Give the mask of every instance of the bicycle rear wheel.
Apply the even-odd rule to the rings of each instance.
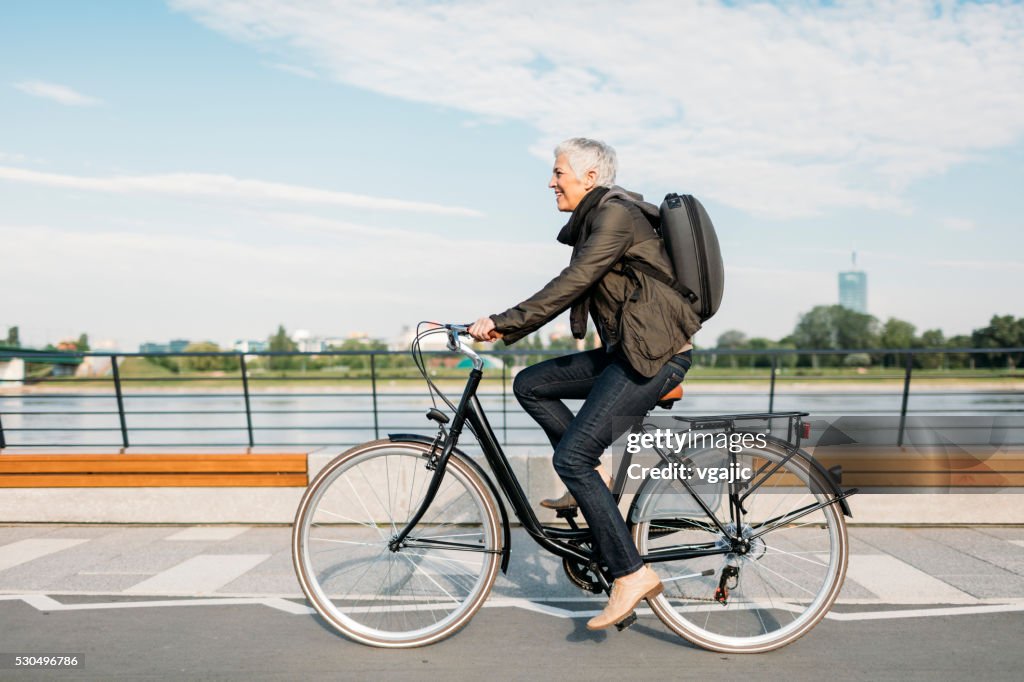
[[[451,635],[468,622],[485,600],[496,578],[501,552],[500,518],[491,490],[474,469],[455,453],[450,457],[440,489],[427,512],[399,548],[393,550],[389,544],[418,509],[434,471],[428,468],[429,448],[418,443],[381,440],[354,447],[327,465],[309,486],[300,503],[293,530],[292,551],[297,577],[310,603],[321,616],[346,636],[365,644],[394,648],[422,646]]]
[[[740,533],[750,544],[743,552],[732,552],[690,559],[650,563],[665,585],[664,593],[650,602],[653,611],[671,630],[704,648],[727,653],[755,653],[773,650],[796,640],[820,622],[839,594],[847,567],[848,543],[845,522],[838,504],[830,504],[805,514],[808,508],[831,499],[831,488],[801,452],[787,460],[787,450],[770,442],[766,448],[747,449],[733,454],[712,448],[688,454],[695,467],[718,466],[734,457],[737,463],[771,475],[742,503],[747,512],[741,516]],[[730,548],[726,537],[678,480],[651,482],[638,495],[634,510],[634,539],[642,555],[672,548],[716,545]],[[731,534],[736,530],[730,516],[727,486],[701,486],[697,489],[705,503]]]

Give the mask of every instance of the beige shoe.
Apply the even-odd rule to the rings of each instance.
[[[599,630],[621,622],[633,613],[640,601],[653,598],[662,593],[664,587],[656,572],[646,566],[631,574],[616,579],[613,583],[608,603],[602,612],[587,622],[587,628],[591,630]]]
[[[570,509],[578,506],[576,501],[570,492],[566,491],[563,495],[558,498],[548,498],[541,500],[539,504],[543,507],[556,510]],[[605,470],[603,466],[600,466],[596,469],[609,489],[613,489],[613,479]]]

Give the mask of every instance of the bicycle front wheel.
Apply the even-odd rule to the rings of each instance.
[[[381,440],[354,447],[327,465],[309,486],[300,503],[293,531],[292,554],[298,580],[310,603],[327,622],[351,639],[374,646],[397,648],[423,646],[451,635],[468,622],[484,602],[496,578],[502,549],[498,508],[490,488],[473,468],[455,453],[449,458],[440,489],[427,512],[399,548],[391,543],[420,506],[434,471],[429,468],[429,448],[418,443]]]
[[[729,503],[728,485],[700,485],[693,488],[729,534],[747,539],[741,550],[687,559],[650,563],[665,585],[664,593],[650,602],[652,609],[670,629],[703,648],[726,653],[760,653],[787,645],[807,632],[822,619],[839,594],[847,567],[848,543],[845,522],[838,503],[830,503],[831,488],[802,452],[790,457],[786,449],[769,441],[768,446],[734,453],[711,448],[688,454],[694,467],[709,469],[733,463],[740,468],[749,467],[763,483],[743,500],[738,525]],[[634,511],[634,539],[642,555],[683,548],[717,547],[732,549],[732,545],[704,509],[678,480],[653,482],[639,493]]]

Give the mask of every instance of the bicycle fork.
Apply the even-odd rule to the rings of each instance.
[[[431,450],[431,460],[427,467],[433,465],[434,471],[423,500],[415,514],[406,525],[388,544],[390,550],[395,553],[400,549],[410,532],[420,521],[436,497],[444,477],[448,461],[454,450],[466,421],[466,410],[470,396],[474,395],[482,377],[482,371],[475,368],[470,373],[470,377],[454,416],[451,427],[445,436],[444,425],[440,418],[428,412],[428,416],[439,423],[438,435]],[[444,443],[439,457],[434,455],[438,444]]]

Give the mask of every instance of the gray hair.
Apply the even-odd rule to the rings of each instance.
[[[596,171],[596,186],[610,186],[614,184],[617,168],[617,158],[615,150],[609,145],[601,141],[579,137],[565,140],[556,147],[554,153],[556,158],[563,153],[576,176],[582,180],[583,176],[592,169]]]

